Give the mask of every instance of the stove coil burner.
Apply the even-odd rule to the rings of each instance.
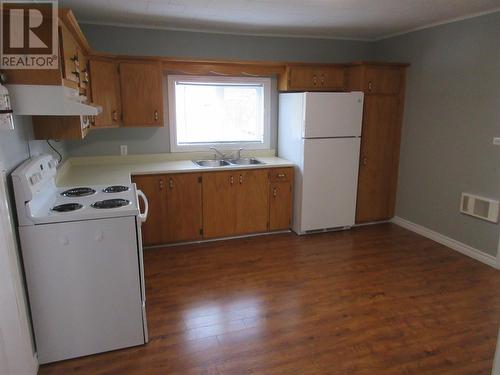
[[[98,209],[108,209],[122,207],[130,204],[131,203],[129,200],[125,199],[117,198],[119,199],[110,199],[94,202],[91,206]]]
[[[61,193],[62,196],[69,197],[80,197],[92,195],[96,193],[96,190],[93,189],[89,187],[77,187],[79,188],[75,188],[69,189]]]
[[[52,208],[52,211],[61,212],[69,212],[77,210],[83,208],[83,205],[82,205],[78,203],[68,203],[64,204],[58,205]]]
[[[114,185],[104,188],[103,191],[105,193],[115,193],[124,192],[130,190],[130,188],[126,186],[120,185]]]

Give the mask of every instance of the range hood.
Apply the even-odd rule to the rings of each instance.
[[[85,103],[86,98],[79,95],[78,90],[63,86],[53,85],[27,85],[13,84],[11,85],[5,85],[9,91],[13,111],[15,115],[61,116],[95,116],[102,112],[102,107],[97,105]]]

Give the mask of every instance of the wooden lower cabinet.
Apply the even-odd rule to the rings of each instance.
[[[201,174],[189,173],[166,175],[166,215],[165,242],[178,242],[183,241],[198,240],[202,238],[202,183]]]
[[[265,169],[256,169],[254,170],[242,170],[205,173],[203,177],[203,230],[205,239],[261,232],[267,231],[269,214],[268,191],[269,172]]]
[[[235,207],[236,193],[236,180],[235,173],[227,171],[215,172],[204,173],[203,178],[203,234],[205,238],[213,238],[231,236],[236,232],[236,211]]]
[[[149,246],[158,245],[166,242],[165,230],[167,214],[166,207],[165,182],[165,177],[162,175],[142,175],[138,176],[133,176],[132,180],[142,192],[146,195],[149,205],[149,211],[147,221],[142,226],[142,241],[145,246]],[[142,212],[144,210],[143,203],[142,200],[140,203]]]
[[[290,227],[292,208],[292,184],[293,168],[279,168],[274,169],[256,169],[156,175],[133,176],[132,180],[147,196],[149,203],[149,217],[143,225],[143,242],[145,246],[150,246],[178,242],[216,238],[286,229]]]
[[[236,227],[235,234],[239,235],[243,234],[263,232],[267,231],[268,227],[269,209],[269,199],[268,190],[269,172],[265,169],[254,169],[252,170],[242,170],[237,173],[238,181],[236,187],[235,205],[236,211]]]
[[[197,240],[201,239],[202,229],[201,174],[185,173],[185,174],[153,175],[133,176],[132,180],[137,186],[147,196],[149,204],[149,213],[147,221],[142,225],[143,245],[150,246],[174,242]]]
[[[272,231],[288,229],[291,225],[292,205],[292,184],[289,180],[288,182],[277,182],[271,183],[269,193],[270,208],[269,209],[269,230]]]

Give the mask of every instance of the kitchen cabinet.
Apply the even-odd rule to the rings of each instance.
[[[148,197],[150,213],[147,220],[143,225],[143,244],[148,246],[178,242],[227,237],[246,234],[288,229],[291,223],[292,205],[293,168],[271,168],[232,170],[196,173],[192,172],[172,174],[133,176],[132,180]]]
[[[402,78],[401,69],[390,67],[368,66],[365,70],[364,86],[363,91],[370,94],[381,94],[396,95],[400,92]]]
[[[166,214],[164,218],[166,224],[164,242],[173,242],[199,240],[202,236],[202,178],[201,174],[193,173],[183,173],[165,175],[166,183]]]
[[[213,238],[230,236],[236,234],[236,210],[235,206],[236,198],[236,187],[237,179],[235,171],[223,171],[219,172],[208,172],[203,174],[203,233],[205,238]]]
[[[268,201],[268,169],[254,169],[252,170],[245,170],[205,173],[203,177],[203,220],[205,238],[212,238],[230,236],[267,231],[269,210]]]
[[[91,93],[91,101],[96,104],[102,106],[102,113],[96,116],[94,120],[93,126],[98,128],[117,127],[121,124],[121,106],[120,79],[118,71],[118,64],[113,60],[107,60],[91,59],[89,64],[90,70],[90,74],[92,78]]]
[[[160,62],[140,62],[132,61],[119,63],[121,93],[123,117],[123,126],[128,127],[159,127],[163,126],[163,96],[162,91],[163,79]]]
[[[237,172],[236,197],[235,205],[236,209],[236,225],[235,234],[242,234],[264,232],[268,229],[269,203],[268,188],[268,170],[264,169],[253,169],[249,170],[241,170]]]
[[[291,225],[292,203],[292,181],[286,181],[284,182],[274,182],[270,184],[269,195],[270,206],[269,209],[269,230],[271,231],[288,229]]]
[[[138,189],[142,190],[148,199],[149,205],[149,211],[148,218],[142,227],[144,245],[149,246],[174,242],[196,240],[200,239],[202,234],[202,192],[201,175],[193,173],[183,174],[149,175],[141,175],[133,176],[132,181],[137,184]]]
[[[292,65],[286,66],[284,74],[280,77],[279,84],[279,91],[345,91],[345,67],[341,65],[313,65]]]
[[[349,67],[348,76],[348,89],[353,90],[359,90],[365,93],[364,103],[357,199],[356,218],[356,223],[363,223],[390,219],[394,215],[399,159],[400,143],[404,101],[405,75],[406,64],[360,64]]]
[[[87,135],[90,128],[90,120],[89,116],[32,116],[33,133],[34,139],[40,139],[44,140],[48,139],[81,140]]]
[[[146,246],[158,245],[167,242],[168,238],[165,234],[165,228],[167,225],[167,213],[165,187],[165,176],[161,175],[137,175],[132,177],[132,180],[137,186],[147,197],[149,205],[149,211],[147,221],[142,224],[142,236],[143,244]],[[141,211],[144,211],[143,203],[140,199]]]

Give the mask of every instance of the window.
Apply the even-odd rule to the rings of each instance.
[[[186,151],[205,150],[210,147],[216,147],[222,149],[236,149],[240,147],[248,149],[268,149],[270,145],[270,78],[239,77],[187,76],[177,76],[168,76],[168,92],[171,151]]]

